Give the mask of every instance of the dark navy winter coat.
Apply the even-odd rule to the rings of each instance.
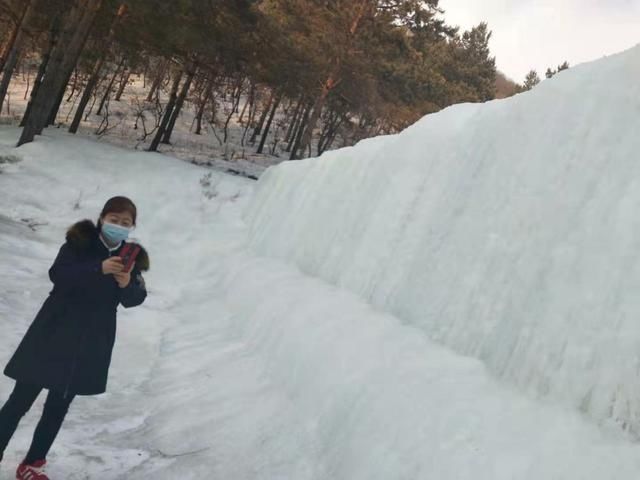
[[[145,301],[146,293],[144,281],[140,272],[149,269],[149,258],[144,248],[139,254],[131,274],[131,281],[127,287],[121,289],[113,276],[102,274],[102,262],[109,257],[118,254],[119,249],[110,253],[100,239],[98,228],[89,219],[74,224],[67,233],[66,240],[48,273],[54,287],[4,371],[8,377],[52,390],[77,395],[95,395],[105,392],[112,351],[116,334],[116,313],[119,303],[125,307],[134,307]]]

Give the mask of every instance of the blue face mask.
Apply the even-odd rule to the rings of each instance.
[[[105,239],[108,243],[112,245],[116,245],[127,239],[130,233],[130,229],[119,225],[108,223],[103,223],[101,229],[102,234]]]

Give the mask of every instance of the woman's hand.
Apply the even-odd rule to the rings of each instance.
[[[107,259],[103,261],[102,266],[102,271],[104,275],[111,274],[116,274],[120,273],[124,270],[124,266],[121,257],[115,256]]]
[[[120,288],[125,288],[130,283],[131,277],[130,272],[125,272],[123,263],[121,257],[116,256],[106,259],[102,264],[102,270],[105,275],[112,274],[116,280]]]
[[[124,288],[127,287],[130,282],[131,278],[131,273],[129,272],[122,272],[118,273],[113,274],[120,288]]]

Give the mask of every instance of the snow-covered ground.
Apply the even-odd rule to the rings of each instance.
[[[640,122],[640,47],[565,71],[526,94],[482,105],[460,105],[426,117],[397,136],[369,140],[355,147],[331,152],[316,160],[282,164],[264,173],[248,214],[251,243],[256,252],[297,264],[303,271],[350,290],[459,353],[480,359],[494,375],[534,397],[540,396],[582,411],[598,422],[640,435]]]
[[[50,457],[52,479],[192,479],[201,478],[327,480],[453,479],[458,480],[566,479],[621,480],[636,478],[640,467],[640,448],[616,430],[603,431],[573,410],[533,400],[496,381],[479,360],[463,357],[431,342],[424,332],[376,310],[355,295],[303,274],[285,263],[257,256],[248,249],[248,231],[241,214],[254,192],[252,181],[222,175],[161,155],[128,151],[55,132],[19,149],[11,148],[19,131],[9,128],[0,128],[0,156],[21,161],[0,165],[0,320],[3,333],[0,345],[0,364],[7,361],[50,288],[46,272],[69,224],[84,217],[94,218],[105,199],[114,194],[129,195],[140,205],[138,237],[150,252],[152,268],[147,277],[150,296],[141,308],[120,312],[118,338],[107,395],[77,399]],[[23,422],[0,467],[0,479],[12,479],[14,466],[26,450],[42,405],[42,398]],[[12,387],[12,381],[0,378],[0,398],[4,399]]]
[[[240,123],[240,112],[231,113],[231,100],[216,97],[216,120],[213,125],[208,121],[211,116],[209,107],[203,120],[202,134],[196,136],[194,122],[196,111],[194,104],[188,101],[184,105],[172,135],[171,145],[161,144],[159,150],[189,162],[210,166],[220,171],[232,171],[255,178],[259,177],[267,167],[288,159],[289,154],[283,151],[285,145],[283,141],[288,125],[280,113],[275,118],[263,154],[256,153],[260,138],[253,144],[249,143],[253,129],[246,129],[247,111],[244,116],[244,121]],[[99,87],[97,100],[94,96],[88,106],[78,134],[104,142],[132,149],[146,150],[154,136],[145,137],[144,123],[148,133],[152,131],[156,121],[157,108],[154,102],[145,102],[150,86],[141,75],[132,75],[120,101],[111,100],[107,103],[108,125],[104,133],[96,135],[106,115],[96,113],[104,91],[104,86]],[[18,125],[25,109],[37,66],[13,76],[4,107],[0,113],[0,124]],[[69,89],[58,114],[56,124],[59,129],[65,131],[71,123],[81,91],[71,95]],[[164,108],[168,98],[168,91],[161,90],[160,107]],[[229,113],[228,139],[224,142],[224,123]],[[242,112],[246,99],[244,95],[237,111]],[[135,118],[142,112],[144,116],[144,121]]]

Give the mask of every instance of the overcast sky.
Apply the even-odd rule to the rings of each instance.
[[[531,68],[535,68],[542,78],[548,66],[556,66],[566,60],[572,65],[599,58],[605,55],[619,52],[640,43],[640,0],[440,0],[440,5],[445,11],[445,17],[448,23],[467,29],[483,21],[487,21],[493,33],[491,48],[496,58],[498,68],[514,80],[521,81]]]

